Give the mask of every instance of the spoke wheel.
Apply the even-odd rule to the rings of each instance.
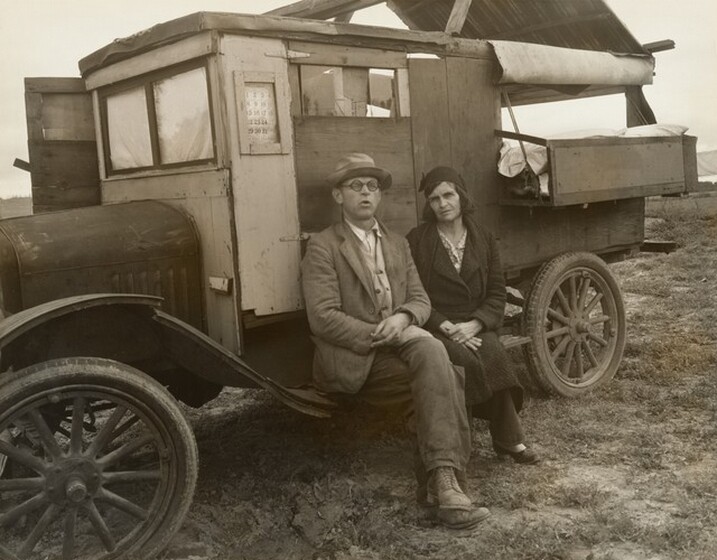
[[[153,557],[163,549],[180,526],[192,499],[197,475],[197,449],[191,429],[172,396],[153,379],[133,368],[113,361],[93,358],[74,358],[46,362],[11,374],[0,386],[0,455],[5,466],[0,481],[0,557],[11,559],[57,558],[62,560],[127,558],[140,559]]]
[[[528,366],[539,385],[549,392],[567,396],[576,396],[611,379],[619,367],[625,344],[626,321],[621,292],[615,278],[604,261],[592,253],[566,253],[546,263],[537,274],[526,299],[523,320],[524,333],[532,339],[525,349]]]

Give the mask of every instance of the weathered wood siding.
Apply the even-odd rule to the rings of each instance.
[[[34,213],[38,213],[99,204],[100,196],[98,163],[91,96],[85,89],[81,78],[26,78],[25,83],[29,158],[31,169],[31,181]]]
[[[472,199],[476,202],[479,219],[499,240],[504,267],[511,277],[523,270],[535,267],[565,251],[586,251],[602,253],[633,247],[644,239],[644,200],[638,198],[557,209],[500,206],[499,201],[501,185],[497,171],[500,140],[494,136],[494,129],[501,129],[499,91],[492,85],[490,61],[450,58],[439,60],[411,59],[408,67],[411,90],[413,151],[417,178],[436,165],[451,165],[463,175]],[[586,177],[585,182],[599,180],[594,177]],[[419,205],[423,206],[423,196],[419,194]]]
[[[294,130],[296,145],[297,179],[299,187],[299,210],[302,229],[308,232],[319,231],[337,220],[339,210],[331,196],[331,190],[325,179],[334,170],[337,160],[347,153],[354,152],[366,153],[372,157],[378,166],[390,170],[393,182],[391,188],[383,192],[383,196],[379,211],[379,217],[390,228],[401,233],[406,233],[416,225],[415,187],[411,138],[410,118],[389,119],[385,118],[313,117],[295,120]]]
[[[567,251],[586,251],[601,254],[633,247],[640,244],[644,238],[644,198],[636,198],[588,205],[557,208],[497,207],[490,208],[498,218],[498,228],[494,230],[500,241],[503,266],[510,277],[522,270],[536,267],[547,260]]]
[[[548,144],[550,167],[552,204],[557,206],[589,203],[611,200],[678,193],[685,190],[684,158],[682,138],[678,136],[650,138],[590,138],[574,140],[550,140]]]
[[[469,193],[479,208],[482,220],[492,229],[497,229],[497,215],[495,206],[498,200],[497,179],[497,159],[500,141],[494,136],[494,130],[500,118],[500,103],[497,90],[492,84],[492,63],[488,60],[466,59],[449,57],[445,59],[410,59],[409,76],[412,111],[412,126],[414,161],[417,180],[435,166],[444,165],[452,166],[460,172],[465,179]],[[419,207],[423,207],[424,202],[422,193],[419,197]]]

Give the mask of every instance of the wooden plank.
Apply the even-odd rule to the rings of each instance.
[[[695,187],[690,190],[690,192],[703,193],[709,193],[717,191],[717,182],[699,181]]]
[[[619,136],[597,137],[575,138],[566,138],[548,139],[548,147],[569,150],[567,149],[576,148],[580,149],[585,148],[589,149],[594,147],[599,148],[613,148],[634,147],[638,149],[642,147],[663,144],[673,145],[682,143],[682,136],[678,135],[672,135],[668,136]]]
[[[495,135],[501,138],[520,140],[542,146],[547,146],[547,140],[544,138],[529,135],[525,134],[512,132],[503,130],[495,130]]]
[[[462,31],[464,24],[472,3],[472,0],[455,0],[449,17],[445,28],[445,32],[451,34],[458,34]]]
[[[105,66],[85,78],[87,90],[95,89],[137,76],[146,73],[166,68],[169,66],[211,54],[217,51],[217,40],[210,30],[179,41],[169,45],[161,46],[151,51]]]
[[[413,8],[413,7],[424,3],[422,2],[424,1],[418,0],[408,9],[401,9],[394,0],[386,0],[386,6],[397,15],[402,22],[411,30],[421,30],[421,25],[417,21],[410,16],[410,12]]]
[[[561,27],[565,28],[582,23],[593,24],[598,21],[613,18],[615,15],[610,12],[598,11],[600,12],[586,13],[570,17],[566,17],[553,21],[549,21],[529,26],[526,26],[498,33],[490,38],[494,40],[520,40],[534,34]]]
[[[85,84],[83,79],[79,77],[68,77],[64,78],[25,78],[24,83],[26,92],[31,93],[82,93],[86,92]]]
[[[288,69],[289,86],[290,94],[290,112],[292,118],[300,118],[302,110],[301,105],[301,96],[300,73],[299,65],[290,65]]]
[[[675,48],[675,40],[665,39],[667,40],[660,40],[643,44],[642,47],[647,51],[652,54],[668,50],[671,50]]]
[[[671,195],[684,193],[684,181],[670,183],[630,186],[628,187],[620,186],[614,187],[608,190],[588,191],[575,192],[559,194],[555,194],[554,206],[564,206],[577,205],[639,197]]]
[[[29,149],[31,160],[31,168],[32,184],[36,186],[56,185],[62,183],[68,184],[77,183],[94,183],[99,184],[99,179],[97,167],[95,146],[94,142],[64,142],[42,143],[29,142]]]
[[[13,163],[13,167],[29,172],[31,171],[31,167],[29,163],[29,162],[23,160],[16,157]]]
[[[585,208],[578,206],[558,208],[541,208],[493,207],[489,210],[497,215],[499,227],[494,231],[499,238],[504,268],[508,274],[514,275],[521,270],[537,267],[546,260],[566,251],[587,251],[600,253],[641,244],[644,239],[644,198],[636,198],[592,204]]]
[[[44,141],[42,121],[42,94],[37,93],[25,92],[25,102],[26,120],[28,139],[29,142],[40,142]]]
[[[375,68],[407,68],[407,62],[406,53],[401,51],[328,44],[294,41],[290,41],[288,50],[310,55],[307,57],[303,56],[296,58],[291,58],[290,62],[297,64],[305,64],[335,66],[351,66]]]
[[[303,0],[266,12],[266,15],[271,15],[289,17],[319,19],[327,19],[375,5],[380,3],[384,0]]]
[[[207,72],[209,83],[209,102],[210,114],[213,125],[213,136],[215,144],[217,168],[228,168],[230,165],[231,157],[229,148],[227,119],[227,100],[225,96],[225,88],[222,87],[223,81],[227,77],[222,74],[221,66],[218,62],[217,57],[210,57],[207,62]]]
[[[83,80],[79,78],[42,78],[25,80],[26,118],[28,133],[28,149],[30,162],[31,182],[36,214],[51,208],[59,209],[99,204],[100,199],[99,176],[92,99],[90,94],[85,91]]]
[[[210,30],[218,34],[272,37],[283,41],[295,40],[421,53],[449,54],[460,56],[493,60],[495,56],[487,41],[454,37],[442,32],[425,32],[311,20],[253,15],[204,12],[199,12],[163,24],[159,24],[125,41],[111,43],[79,61],[81,72],[87,78],[88,89],[94,89],[90,85],[95,74],[107,66],[109,60],[115,61],[112,66],[146,54],[151,55],[164,44],[176,42],[180,38]]]
[[[55,210],[96,205],[100,205],[100,194],[96,184],[89,185],[59,185],[37,186],[32,186],[32,193],[33,203],[37,213],[37,207],[50,208]]]
[[[448,105],[450,113],[451,146],[453,166],[465,177],[467,190],[478,207],[480,217],[490,230],[494,227],[495,214],[483,210],[486,206],[498,202],[498,190],[493,187],[497,178],[496,165],[501,141],[494,135],[494,130],[500,126],[500,99],[498,90],[493,84],[493,65],[488,61],[450,57],[446,61],[448,88]]]
[[[406,69],[398,69],[396,72],[396,77],[394,85],[394,94],[398,102],[398,115],[405,117],[411,117],[410,88],[409,83],[410,85],[408,70]]]
[[[194,198],[203,198],[226,197],[229,193],[229,178],[226,170],[211,169],[202,171],[174,173],[169,174],[165,172],[160,175],[109,179],[102,182],[102,192],[103,200],[108,203],[115,203],[146,199],[167,200]]]
[[[373,157],[377,165],[387,169],[392,173],[394,185],[412,186],[414,182],[413,165],[411,154],[411,121],[406,118],[395,119],[340,117],[312,117],[295,122],[295,138],[299,183],[309,183],[323,186],[325,179],[333,170],[338,159],[349,152],[363,152]]]
[[[349,23],[351,20],[355,12],[354,11],[350,11],[345,13],[344,13],[335,17],[334,21],[338,23]]]
[[[696,151],[697,137],[689,135],[682,135],[683,147],[683,157],[684,177],[685,191],[690,192],[696,189],[699,182],[697,162],[697,155]]]
[[[95,129],[96,147],[99,175],[101,180],[107,178],[107,172],[104,154],[104,140],[102,128],[103,124],[101,111],[100,107],[99,92],[96,90],[91,92],[94,122]]]
[[[549,141],[549,158],[551,166],[551,181],[554,204],[559,205],[662,194],[684,190],[684,170],[682,142],[680,137],[658,138],[609,138]]]
[[[413,155],[416,189],[424,174],[437,165],[452,165],[450,129],[447,125],[449,121],[448,104],[448,88],[445,59],[423,59],[411,58],[409,62],[409,77],[411,112]],[[420,192],[417,196],[417,217],[420,218],[425,202],[424,195]]]
[[[661,253],[668,254],[676,250],[681,246],[676,242],[672,241],[656,240],[645,240],[640,246],[640,251],[644,252]]]
[[[628,127],[638,126],[657,123],[656,118],[653,111],[645,97],[641,86],[629,86],[625,88],[626,108],[626,123]]]
[[[302,231],[319,231],[337,219],[336,206],[330,195],[330,187],[324,180],[334,170],[337,160],[348,152],[364,152],[372,156],[378,166],[388,169],[392,174],[393,186],[385,192],[380,208],[389,228],[405,231],[408,224],[412,227],[416,222],[414,173],[411,138],[411,122],[408,118],[393,119],[338,117],[314,117],[295,121],[295,134],[297,177],[299,188],[299,212]]]
[[[83,92],[79,95],[75,93],[53,93],[49,92],[42,95],[41,117],[44,141],[95,141],[94,121],[91,96]]]

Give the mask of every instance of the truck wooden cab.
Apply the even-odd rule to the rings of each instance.
[[[196,407],[214,397],[222,386],[263,387],[288,405],[308,414],[327,417],[335,404],[303,385],[310,381],[311,350],[300,291],[299,268],[304,240],[337,218],[325,179],[342,153],[365,152],[393,173],[393,185],[382,201],[381,220],[403,234],[416,225],[424,203],[416,188],[423,173],[436,165],[453,165],[466,179],[482,220],[499,239],[508,282],[527,287],[521,329],[505,339],[505,345],[524,345],[530,369],[543,388],[574,396],[613,377],[625,345],[625,316],[619,287],[606,264],[637,251],[644,238],[644,196],[684,192],[693,182],[694,143],[689,137],[552,140],[520,137],[547,147],[550,172],[548,197],[508,197],[496,168],[504,130],[500,113],[506,98],[518,104],[621,91],[638,100],[640,87],[652,80],[654,58],[644,49],[618,56],[602,51],[455,36],[442,31],[396,30],[289,17],[201,12],[161,24],[100,49],[80,61],[81,80],[27,79],[26,88],[35,216],[0,221],[0,292],[5,319],[0,325],[0,532],[0,554],[23,559],[55,545],[68,560],[91,553],[103,558],[151,557],[166,545],[189,507],[198,466],[192,433],[171,395]],[[458,0],[449,14],[454,25],[468,3]]]

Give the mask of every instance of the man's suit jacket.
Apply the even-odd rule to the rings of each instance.
[[[363,385],[369,373],[376,351],[370,347],[372,340],[370,334],[381,320],[381,316],[373,282],[361,252],[358,240],[345,223],[338,223],[311,237],[301,266],[303,291],[307,314],[315,345],[314,366],[314,383],[319,389],[330,392],[357,393]],[[430,315],[430,302],[421,283],[406,240],[402,237],[387,230],[380,224],[382,233],[381,244],[393,302],[393,312],[405,311],[412,316],[415,324],[422,325]]]

